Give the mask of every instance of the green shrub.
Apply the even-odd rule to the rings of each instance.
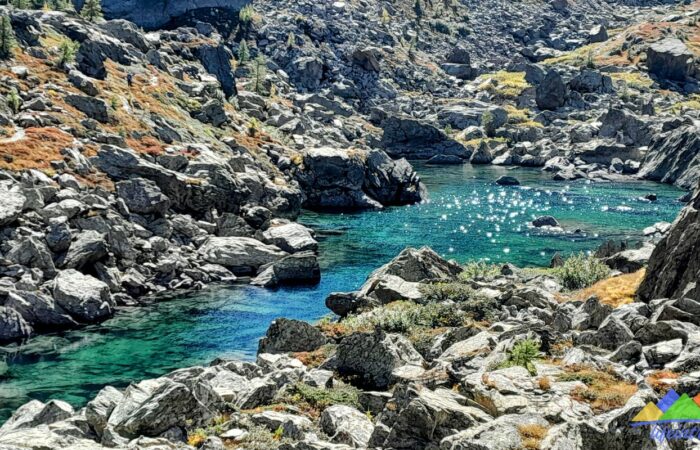
[[[59,47],[59,55],[57,63],[60,67],[64,67],[74,61],[80,44],[69,39],[64,39],[61,43]]]
[[[508,351],[508,359],[502,363],[498,368],[504,368],[518,366],[525,367],[532,376],[537,374],[534,364],[534,361],[540,357],[540,343],[532,339],[525,339],[514,344],[511,350]]]
[[[467,281],[478,278],[491,279],[501,274],[501,266],[494,264],[490,264],[483,261],[472,261],[463,266],[464,271],[460,274],[460,278]]]
[[[12,57],[12,52],[15,46],[15,41],[14,32],[12,28],[11,22],[8,16],[0,16],[0,59],[6,59]]]
[[[603,279],[609,276],[610,270],[604,263],[595,257],[586,255],[583,252],[570,257],[565,260],[563,265],[554,270],[555,275],[566,289],[573,290],[586,288]]]
[[[416,328],[425,327],[429,328],[462,326],[468,319],[467,315],[453,304],[432,303],[425,305],[421,305],[406,301],[398,301],[358,315],[349,317],[340,323],[350,332],[355,331],[372,331],[376,326],[387,332],[398,333],[406,333]]]
[[[16,89],[13,89],[7,94],[6,99],[8,107],[16,114],[18,113],[20,109],[22,104],[22,100],[18,93]]]
[[[477,295],[460,305],[460,308],[475,321],[494,321],[500,311],[500,306],[498,302],[495,298],[488,297],[484,295]]]
[[[475,291],[469,286],[465,284],[457,282],[443,282],[445,283],[440,283],[421,285],[420,289],[424,297],[427,302],[442,302],[450,300],[456,302],[463,302],[467,301],[474,296]]]
[[[289,401],[292,404],[303,402],[308,404],[315,409],[322,410],[330,406],[340,404],[360,408],[359,399],[359,389],[348,385],[335,386],[329,389],[310,386],[304,383],[296,383],[291,389],[288,394],[290,396]]]
[[[485,133],[489,137],[493,137],[495,134],[497,128],[495,118],[492,112],[487,110],[482,114],[481,123]]]

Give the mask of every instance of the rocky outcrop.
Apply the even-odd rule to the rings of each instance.
[[[268,328],[266,335],[260,340],[258,348],[258,353],[273,353],[306,352],[313,351],[329,341],[318,329],[307,323],[302,321],[279,318],[272,322]]]
[[[682,81],[693,74],[695,69],[695,56],[685,44],[684,42],[676,38],[670,37],[661,40],[649,46],[646,53],[647,57],[646,63],[649,71],[661,78],[672,80],[678,80]]]
[[[305,151],[303,155],[303,169],[297,170],[296,176],[307,196],[304,206],[314,209],[322,208],[334,210],[373,209],[386,205],[398,205],[418,202],[424,197],[425,191],[418,176],[404,159],[393,161],[384,152],[376,150],[368,152],[327,148],[319,148]]]
[[[700,194],[696,194],[693,200],[683,209],[666,236],[658,243],[649,259],[646,275],[639,289],[637,294],[640,299],[647,302],[661,298],[678,298],[685,297],[696,300],[700,300],[700,288],[697,284],[700,274]]]
[[[436,155],[451,155],[468,158],[470,153],[464,145],[451,138],[434,125],[425,121],[405,116],[388,116],[381,124],[383,131],[381,144],[387,153],[393,157],[405,157],[411,159],[428,159]]]
[[[692,123],[655,137],[650,144],[648,152],[643,160],[638,174],[639,178],[674,184],[687,189],[694,189],[700,176],[700,124]]]
[[[207,0],[194,3],[181,0],[174,1],[170,0],[148,0],[144,1],[126,0],[106,0],[102,2],[105,14],[108,18],[119,19],[126,19],[144,28],[156,28],[167,24],[174,19],[196,9],[216,8],[229,9],[237,11],[247,4],[249,0]],[[77,8],[82,8],[84,0],[73,0]]]

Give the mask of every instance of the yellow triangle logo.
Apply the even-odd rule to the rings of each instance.
[[[650,402],[632,419],[632,422],[650,422],[657,421],[664,413],[654,404]]]

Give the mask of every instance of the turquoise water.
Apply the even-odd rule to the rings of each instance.
[[[669,186],[643,182],[621,183],[554,182],[537,170],[463,166],[431,167],[415,164],[430,192],[431,201],[420,205],[354,214],[332,214],[306,213],[299,219],[319,232],[323,281],[318,286],[289,288],[271,291],[245,286],[218,288],[142,308],[126,309],[104,324],[57,335],[37,337],[23,346],[2,349],[10,369],[0,383],[0,422],[27,400],[58,398],[80,406],[106,384],[124,386],[130,381],[158,376],[175,368],[207,363],[215,357],[254,358],[258,340],[272,319],[282,316],[313,321],[327,314],[323,301],[329,292],[355,290],[370,272],[389,260],[407,246],[431,245],[438,252],[461,262],[486,258],[495,262],[512,262],[519,265],[546,265],[554,253],[592,250],[605,239],[638,239],[643,228],[661,220],[672,221],[682,206],[676,200],[682,192]],[[529,229],[526,224],[535,216],[545,214],[555,216],[568,232],[555,234]],[[505,174],[517,176],[523,187],[498,187],[492,181]],[[638,199],[651,192],[658,194],[659,201],[652,203]]]

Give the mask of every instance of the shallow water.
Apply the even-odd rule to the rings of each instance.
[[[370,272],[389,260],[407,246],[429,245],[441,254],[461,262],[486,258],[495,262],[511,262],[522,266],[547,265],[555,252],[568,253],[593,249],[606,238],[638,240],[643,228],[661,220],[672,221],[682,206],[676,200],[682,192],[669,186],[643,182],[623,183],[554,182],[538,170],[464,166],[429,167],[419,163],[414,165],[430,191],[431,201],[420,205],[354,214],[332,214],[306,213],[299,220],[317,229],[320,240],[322,280],[318,286],[288,288],[272,291],[246,286],[218,288],[143,308],[126,309],[104,324],[57,335],[37,337],[21,348],[8,347],[4,352],[10,370],[0,382],[0,422],[16,408],[32,398],[44,400],[58,397],[80,407],[104,385],[124,386],[131,380],[156,377],[176,368],[206,363],[216,357],[254,358],[258,340],[272,319],[281,316],[313,321],[327,314],[323,301],[329,292],[355,290]],[[544,214],[555,216],[567,231],[563,233],[549,233],[529,228],[527,224],[533,217]],[[523,187],[498,187],[492,181],[505,174],[517,176]],[[652,204],[639,198],[651,192],[658,194],[658,201]]]

